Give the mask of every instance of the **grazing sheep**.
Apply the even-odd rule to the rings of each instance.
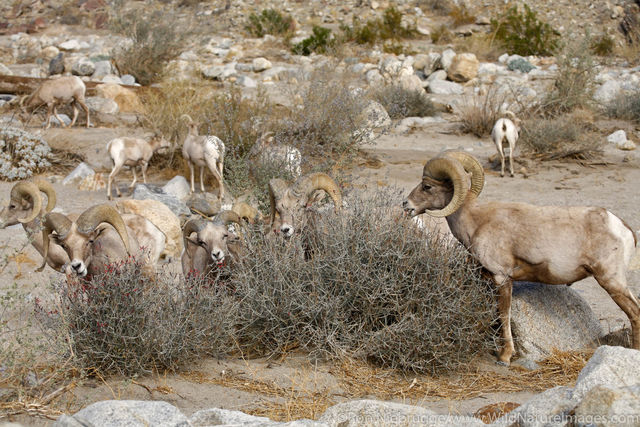
[[[0,211],[0,228],[5,228],[9,226],[21,223],[33,247],[42,255],[44,254],[41,226],[43,216],[54,208],[56,203],[56,192],[50,183],[40,178],[35,178],[30,181],[25,181],[15,184],[11,190],[9,204]],[[60,271],[70,261],[63,248],[56,244],[52,244],[44,260],[53,270]],[[43,207],[41,192],[47,195],[47,205]]]
[[[183,229],[184,248],[182,256],[182,267],[185,277],[196,272],[202,274],[207,274],[230,259],[240,259],[240,243],[238,237],[229,231],[228,227],[230,223],[242,224],[242,219],[233,211],[228,210],[218,213],[212,221],[202,218],[188,220]]]
[[[626,269],[635,250],[636,240],[633,231],[619,218],[604,208],[593,207],[538,206],[522,203],[488,202],[480,203],[477,199],[484,185],[484,172],[478,161],[468,153],[448,151],[430,160],[425,166],[421,183],[413,189],[402,205],[406,213],[413,216],[426,212],[432,216],[446,218],[452,233],[489,272],[499,290],[498,305],[503,343],[497,360],[500,364],[509,364],[514,351],[510,322],[510,311],[513,280],[553,284],[570,284],[592,275],[631,320],[633,348],[640,349],[640,304],[627,286]],[[471,173],[470,185],[467,173]]]
[[[250,168],[253,174],[256,174],[256,166],[281,168],[294,178],[301,176],[301,166],[302,156],[299,150],[293,146],[275,144],[273,136],[273,132],[268,132],[260,136],[249,152],[248,158],[250,162]]]
[[[191,193],[195,193],[194,184],[194,166],[200,167],[200,177],[201,191],[205,192],[203,179],[205,166],[209,169],[218,183],[219,188],[218,199],[221,200],[224,196],[223,173],[223,168],[225,149],[225,145],[218,137],[211,135],[198,135],[198,123],[194,122],[189,115],[185,114],[181,116],[188,120],[188,124],[189,132],[183,144],[182,153],[184,158],[188,163],[190,170]]]
[[[282,232],[285,237],[289,237],[293,235],[295,231],[296,218],[299,218],[307,205],[311,204],[314,198],[314,192],[317,190],[323,190],[327,192],[334,202],[335,210],[338,211],[342,206],[342,201],[340,189],[333,179],[323,173],[313,173],[298,178],[293,184],[289,185],[281,179],[272,179],[269,183],[269,188],[271,212],[270,218],[271,228],[274,232]],[[279,216],[279,220],[276,219],[276,212]]]
[[[149,141],[139,138],[125,137],[115,138],[108,142],[106,147],[112,162],[113,168],[108,178],[107,187],[107,196],[109,200],[112,200],[111,186],[116,176],[124,165],[130,167],[133,174],[133,180],[129,187],[133,189],[137,180],[135,169],[139,165],[143,177],[143,181],[146,185],[146,170],[153,154],[158,150],[170,147],[171,143],[158,134],[154,134]],[[116,182],[115,188],[118,196],[122,196],[120,190]]]
[[[156,263],[164,247],[165,235],[149,221],[137,215],[121,215],[111,206],[105,204],[94,206],[86,210],[74,222],[63,214],[51,212],[45,215],[42,233],[44,250],[43,257],[47,257],[50,239],[65,250],[70,260],[71,272],[80,277],[90,280],[92,276],[105,270],[108,264],[124,260],[130,255],[134,256],[139,259],[143,257],[145,265],[151,266]],[[38,270],[44,268],[44,264]]]
[[[42,105],[47,105],[47,117],[45,129],[50,128],[50,121],[52,112],[60,123],[61,127],[65,127],[62,119],[58,116],[56,108],[59,105],[72,104],[73,110],[73,118],[69,126],[70,128],[75,124],[79,111],[76,105],[80,105],[87,115],[87,121],[86,128],[90,127],[90,116],[89,109],[85,102],[85,94],[86,88],[84,83],[78,76],[64,76],[55,79],[47,80],[31,94],[20,99],[20,105],[21,109],[25,114],[29,108],[33,111]]]
[[[509,151],[509,156],[510,176],[514,177],[513,160],[513,155],[519,135],[519,121],[512,112],[508,111],[505,114],[512,118],[501,118],[497,120],[492,130],[491,135],[493,141],[496,147],[501,160],[501,175],[503,178],[505,171],[505,157],[503,147],[505,143],[508,145]]]

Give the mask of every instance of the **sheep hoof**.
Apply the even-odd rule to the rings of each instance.
[[[510,366],[510,362],[502,361],[498,360],[494,363],[496,363],[496,365],[502,366],[506,366],[506,367]]]

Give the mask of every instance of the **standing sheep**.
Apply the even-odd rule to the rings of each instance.
[[[509,150],[509,156],[510,176],[514,177],[513,160],[513,155],[517,141],[519,137],[519,130],[520,120],[516,118],[512,112],[508,111],[504,114],[511,118],[501,118],[497,120],[492,130],[491,135],[493,141],[495,145],[501,160],[501,177],[503,177],[505,172],[505,155],[503,149],[505,142],[508,146]]]

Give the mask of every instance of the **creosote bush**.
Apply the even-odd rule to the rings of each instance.
[[[431,116],[435,114],[435,107],[424,91],[425,90],[415,90],[409,89],[401,85],[386,85],[372,90],[371,97],[382,105],[388,113],[391,119],[399,119],[407,117],[420,117]]]
[[[293,46],[292,51],[294,54],[307,56],[314,52],[322,54],[327,53],[335,44],[335,39],[332,37],[330,29],[320,26],[314,25],[312,29],[312,35]]]
[[[391,40],[409,39],[415,37],[417,33],[416,29],[412,26],[406,26],[402,24],[402,13],[393,6],[385,9],[382,18],[371,19],[362,24],[355,15],[351,27],[345,24],[340,27],[343,33],[342,38],[345,41],[350,41],[359,44],[374,44],[380,41]]]
[[[259,14],[253,13],[249,16],[248,21],[245,27],[249,34],[255,37],[262,37],[267,34],[278,35],[285,35],[291,33],[294,28],[294,21],[292,17],[288,15],[284,15],[278,11],[273,9],[265,9]]]
[[[539,20],[536,13],[525,3],[523,6],[525,11],[519,11],[517,6],[510,7],[506,13],[498,19],[491,19],[491,28],[495,35],[495,39],[501,42],[510,53],[526,56],[531,55],[553,55],[558,43],[558,34],[549,24]]]

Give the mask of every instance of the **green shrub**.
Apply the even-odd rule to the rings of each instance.
[[[603,34],[598,37],[592,40],[590,47],[593,54],[600,56],[609,56],[613,54],[615,45],[615,42],[613,38],[607,34]]]
[[[435,107],[424,91],[420,91],[408,89],[401,85],[386,85],[373,90],[370,96],[384,107],[392,119],[399,119],[407,117],[422,117],[434,115],[436,111]]]
[[[294,22],[292,17],[288,15],[284,15],[273,9],[265,9],[259,14],[252,13],[249,17],[248,22],[245,27],[249,34],[255,37],[262,37],[267,34],[278,35],[285,35],[291,33],[294,27]]]
[[[532,55],[553,55],[558,45],[558,33],[548,24],[539,20],[535,12],[525,3],[523,13],[519,12],[517,6],[510,7],[505,15],[499,19],[491,19],[491,27],[495,35],[495,39],[503,43],[505,47],[511,53],[525,56]]]
[[[352,41],[358,44],[373,44],[380,41],[406,39],[415,37],[416,31],[414,27],[402,25],[402,13],[393,7],[389,7],[384,12],[382,18],[377,18],[369,20],[362,25],[359,19],[354,16],[352,26],[344,25],[340,27],[343,33],[342,38],[346,41]]]
[[[335,43],[331,36],[331,31],[330,29],[318,26],[314,26],[312,30],[312,35],[301,42],[293,46],[292,51],[294,54],[307,56],[314,52],[323,54],[327,52]]]
[[[579,122],[571,116],[561,116],[553,118],[536,118],[527,120],[523,123],[518,144],[522,153],[531,157],[542,160],[571,159],[591,159],[600,155],[602,151],[602,145],[598,136],[589,133],[585,124]]]

